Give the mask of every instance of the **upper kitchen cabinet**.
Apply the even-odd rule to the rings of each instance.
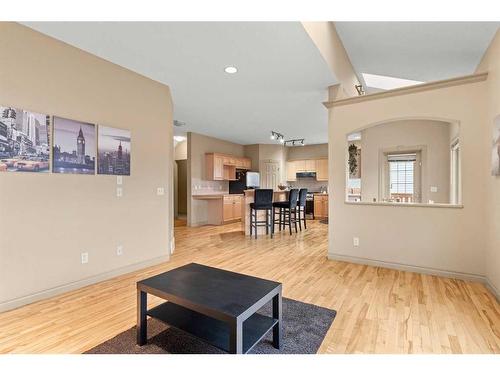
[[[206,165],[206,180],[236,180],[236,169],[251,169],[251,159],[224,154],[214,153],[205,153]]]
[[[306,172],[316,172],[316,179],[319,181],[328,181],[328,159],[307,159],[305,160],[299,160],[289,161],[286,163],[287,169],[287,181],[296,181],[296,174]]]
[[[328,159],[320,159],[316,160],[316,179],[319,181],[328,181]]]
[[[294,161],[295,165],[296,172],[315,172],[316,170],[316,160],[312,159],[308,160],[298,160]]]
[[[296,181],[296,175],[297,171],[296,167],[296,163],[295,161],[291,161],[286,163],[287,179],[287,181]]]

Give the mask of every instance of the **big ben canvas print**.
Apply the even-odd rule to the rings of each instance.
[[[53,144],[53,173],[82,174],[95,174],[96,144],[95,126],[94,124],[53,116],[54,135]]]

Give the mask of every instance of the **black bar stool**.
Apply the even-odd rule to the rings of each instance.
[[[307,229],[306,220],[306,201],[308,190],[307,188],[301,188],[299,192],[299,196],[297,204],[297,213],[299,225],[299,229],[302,230],[302,226],[301,222],[303,221],[304,225],[304,229]]]
[[[299,190],[297,189],[290,189],[289,194],[288,201],[278,202],[273,202],[273,217],[274,215],[274,211],[277,207],[279,210],[279,217],[278,222],[279,226],[279,230],[284,229],[288,224],[289,228],[290,236],[292,233],[292,222],[295,227],[295,231],[297,234],[297,221],[296,217],[297,207],[297,201]],[[273,227],[276,222],[277,221],[273,221]]]
[[[254,202],[250,204],[250,236],[255,228],[255,238],[257,238],[257,228],[265,226],[266,228],[266,234],[269,234],[269,230],[271,230],[271,238],[273,237],[274,229],[274,225],[271,224],[274,222],[274,213],[272,200],[273,200],[273,189],[255,189],[254,194]],[[257,221],[257,212],[265,209],[266,213],[266,221]],[[270,212],[273,215],[270,219]]]

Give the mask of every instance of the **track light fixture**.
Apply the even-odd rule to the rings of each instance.
[[[285,146],[293,147],[298,146],[305,146],[305,139],[295,139],[291,140],[288,140],[284,142]]]
[[[285,140],[285,139],[284,135],[280,133],[275,131],[271,131],[270,139],[272,140],[276,140],[277,141],[285,146],[304,146],[305,144],[305,139],[299,139]]]
[[[280,143],[284,143],[284,135],[278,132],[272,131],[271,130],[271,134],[270,139],[272,140],[276,140],[280,142]]]

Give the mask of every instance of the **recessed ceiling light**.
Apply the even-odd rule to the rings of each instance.
[[[176,142],[181,142],[187,139],[185,138],[187,137],[181,136],[175,136],[173,137]]]
[[[367,87],[375,88],[380,89],[387,90],[416,85],[424,83],[425,82],[419,81],[411,80],[394,77],[379,75],[372,74],[362,73],[362,75]]]
[[[236,67],[232,66],[229,66],[225,68],[224,71],[229,74],[233,74],[237,72],[238,71]]]

